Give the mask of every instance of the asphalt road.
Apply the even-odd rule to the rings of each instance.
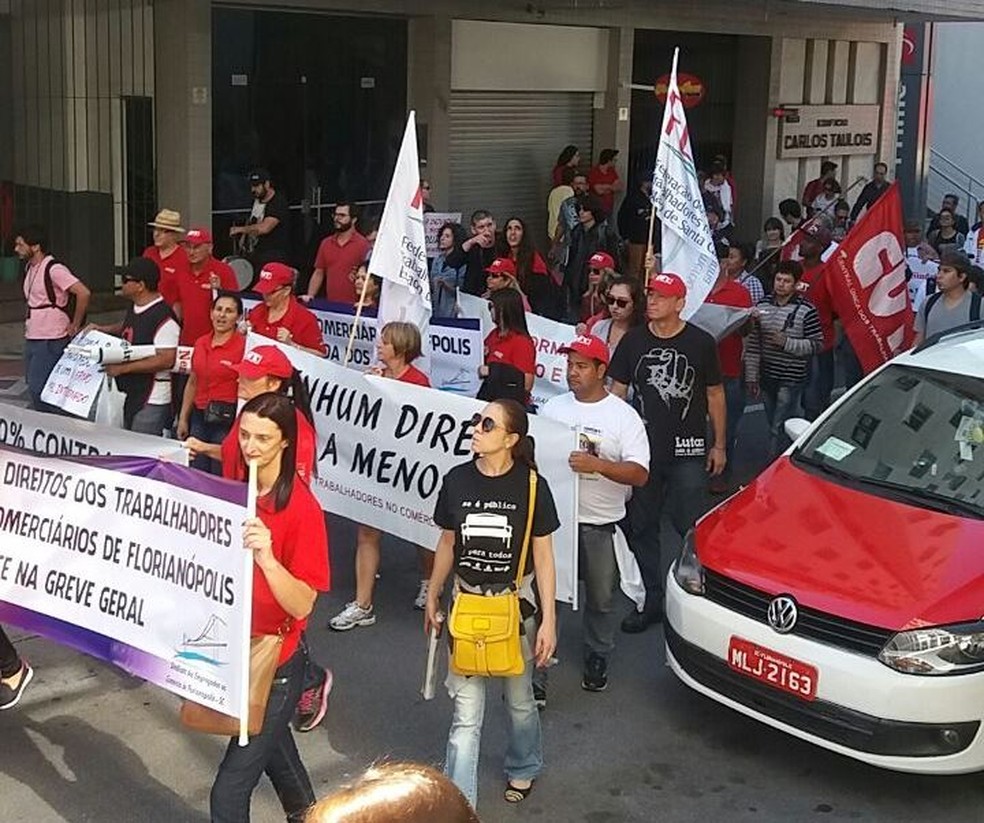
[[[579,616],[565,615],[558,664],[552,671],[548,706],[543,715],[547,768],[527,802],[510,808],[501,799],[506,717],[498,700],[490,699],[483,742],[479,812],[484,823],[525,819],[550,823],[616,823],[620,821],[729,821],[984,821],[984,780],[979,776],[933,778],[887,773],[815,748],[768,729],[686,689],[664,664],[661,628],[635,636],[619,635],[608,692],[593,695],[580,690]],[[44,640],[14,635],[38,672],[20,707],[0,715],[0,822],[39,823],[98,821],[164,823],[207,820],[207,797],[222,746],[219,740],[185,734],[177,724],[177,700],[112,668]],[[440,764],[450,717],[450,702],[443,693],[427,704],[418,696],[425,654],[420,614],[410,608],[416,589],[414,553],[404,544],[385,542],[382,575],[377,591],[378,624],[339,635],[326,629],[327,620],[351,595],[354,527],[345,521],[331,520],[334,592],[321,599],[309,635],[316,656],[334,669],[336,683],[327,719],[317,731],[297,737],[320,797],[379,759],[411,759]],[[253,820],[283,820],[275,794],[265,781],[254,795]],[[753,447],[765,435],[760,414],[745,422],[748,444]]]

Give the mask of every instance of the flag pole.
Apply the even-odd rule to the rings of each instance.
[[[250,622],[247,618],[245,630],[241,639],[241,652],[244,671],[244,680],[240,697],[238,746],[243,747],[248,745],[249,704],[251,665],[251,649]],[[248,477],[246,515],[249,520],[256,517],[258,491],[257,478],[258,465],[256,460],[250,460],[248,467]],[[254,556],[252,552],[246,552],[244,558],[244,588],[247,595],[252,598]]]
[[[367,271],[366,276],[364,279],[359,301],[356,308],[356,312],[350,333],[344,359],[342,365],[346,367],[350,359],[351,354],[357,329],[361,321],[361,316],[364,302],[369,281],[372,275]]]
[[[656,214],[656,204],[652,201],[649,220],[648,241],[644,270],[645,278],[647,282],[652,274],[655,267],[655,258],[653,244],[653,237]],[[679,47],[674,48],[671,72],[671,78],[675,78],[677,74],[679,53]],[[665,106],[670,104],[668,94]]]

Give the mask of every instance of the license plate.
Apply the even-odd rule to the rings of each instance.
[[[728,664],[731,669],[751,678],[810,702],[815,699],[818,676],[817,668],[733,635],[730,640],[728,652]]]

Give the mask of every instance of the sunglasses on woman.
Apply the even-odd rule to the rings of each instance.
[[[471,419],[471,425],[475,428],[480,428],[483,433],[490,433],[500,425],[492,418],[488,416],[483,417],[480,413],[475,413]]]
[[[609,306],[614,305],[622,309],[628,307],[631,301],[625,298],[616,298],[609,295],[605,297],[605,301]]]

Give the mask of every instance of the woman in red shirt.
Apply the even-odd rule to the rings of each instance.
[[[240,416],[238,440],[243,460],[257,464],[257,512],[243,524],[244,547],[252,552],[255,564],[252,597],[252,636],[279,634],[284,639],[261,731],[242,748],[234,738],[230,741],[210,792],[210,807],[212,823],[241,823],[249,820],[251,793],[265,771],[270,778],[289,820],[300,820],[316,799],[308,775],[298,753],[289,725],[302,690],[306,652],[299,644],[302,631],[314,607],[318,592],[329,589],[328,543],[323,514],[307,484],[298,480],[297,453],[297,410],[292,400],[282,394],[264,393],[247,402]]]
[[[479,376],[484,379],[477,396],[480,400],[493,401],[503,399],[513,399],[528,406],[535,375],[536,363],[535,343],[529,333],[520,293],[511,289],[501,289],[490,294],[490,307],[496,327],[485,339],[485,363],[479,367]]]
[[[245,351],[245,336],[238,332],[237,325],[243,314],[243,304],[239,294],[220,292],[213,301],[210,313],[212,331],[198,338],[194,344],[191,368],[183,395],[177,428],[178,439],[185,440],[191,435],[197,439],[209,442],[221,442],[229,433],[237,413],[237,374],[233,367],[241,361]],[[221,474],[220,462],[200,453],[191,462],[192,467],[215,474]]]
[[[555,166],[552,171],[552,182],[555,187],[561,185],[563,181],[563,171],[565,167],[577,168],[581,158],[578,147],[574,145],[567,145],[560,153],[557,159]]]
[[[329,621],[329,627],[337,631],[346,631],[357,627],[373,625],[376,621],[373,605],[374,586],[380,563],[381,531],[372,527],[360,524],[357,531],[357,542],[355,558],[356,582],[355,599],[346,604],[342,611]],[[426,375],[411,363],[421,355],[422,348],[420,331],[414,324],[403,322],[390,322],[383,326],[378,337],[377,349],[379,364],[370,370],[371,374],[429,388],[430,384]],[[418,560],[420,571],[420,583],[414,607],[422,610],[426,602],[428,582],[433,564],[433,552],[418,546]]]
[[[542,316],[559,317],[561,291],[559,287],[550,275],[545,261],[535,248],[530,234],[523,220],[517,217],[511,217],[506,222],[504,231],[497,241],[496,248],[496,258],[507,258],[513,261],[515,268],[515,277],[520,290],[527,296],[531,311]]]

